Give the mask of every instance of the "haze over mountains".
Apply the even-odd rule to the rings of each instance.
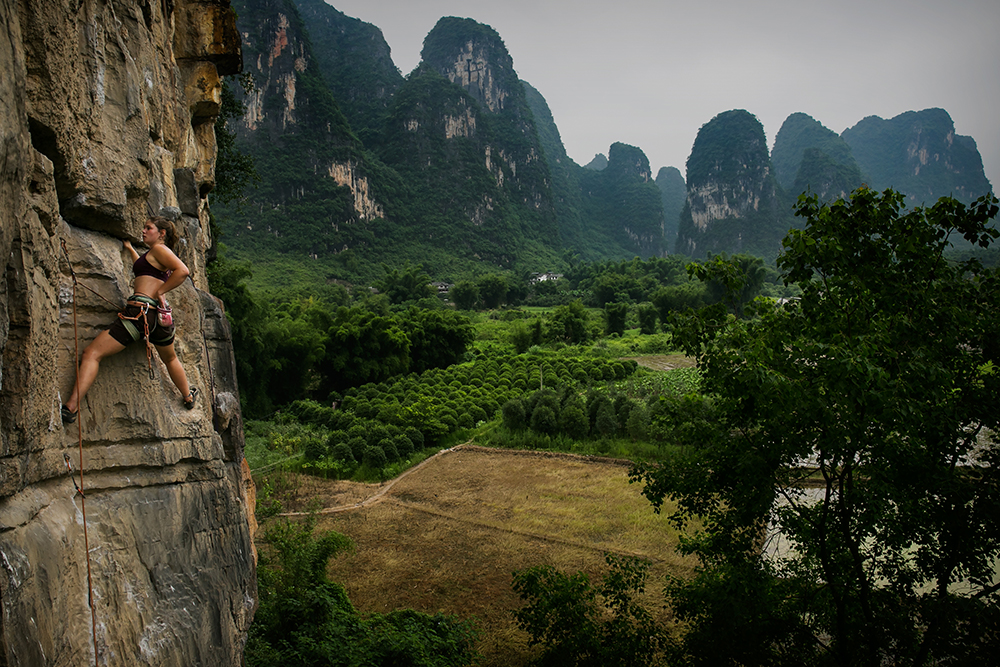
[[[425,39],[420,65],[404,77],[394,65],[379,28],[349,17],[320,0],[241,0],[234,3],[243,40],[244,70],[254,80],[251,92],[236,91],[247,105],[244,117],[231,125],[241,147],[256,158],[263,181],[242,209],[219,207],[228,244],[238,256],[261,262],[313,260],[312,271],[331,279],[358,280],[384,261],[421,263],[437,278],[447,279],[472,271],[557,269],[569,261],[647,257],[677,251],[697,258],[708,253],[746,251],[773,258],[792,220],[791,207],[797,195],[807,189],[827,199],[844,195],[862,183],[878,189],[892,186],[906,193],[909,204],[929,203],[946,194],[967,201],[991,191],[974,139],[958,135],[946,110],[911,111],[889,120],[869,116],[839,136],[804,113],[794,113],[784,122],[769,156],[762,126],[749,110],[723,110],[701,128],[683,172],[675,166],[651,166],[640,147],[616,143],[584,168],[568,157],[543,92],[520,80],[500,34],[471,19],[443,17]]]

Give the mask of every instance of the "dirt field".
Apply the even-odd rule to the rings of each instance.
[[[514,626],[511,611],[521,604],[511,589],[512,571],[545,563],[573,572],[584,570],[593,577],[603,572],[605,551],[642,556],[653,561],[649,588],[656,609],[663,574],[690,572],[690,566],[675,555],[676,534],[641,495],[641,487],[628,484],[627,466],[619,462],[533,452],[520,452],[463,446],[439,454],[395,481],[380,486],[308,479],[299,498],[317,497],[322,504],[319,530],[332,529],[351,537],[357,552],[337,558],[330,566],[330,577],[344,584],[354,605],[363,613],[406,608],[476,617],[482,636],[483,665],[523,666],[533,652],[527,648],[526,636]]]
[[[670,355],[650,355],[628,358],[636,361],[640,365],[654,370],[663,371],[672,370],[680,368],[688,368],[696,366],[694,358],[686,356],[682,354],[672,354]]]

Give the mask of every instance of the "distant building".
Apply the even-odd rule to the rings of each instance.
[[[432,282],[431,285],[436,288],[438,295],[444,295],[448,294],[450,290],[453,286],[453,284],[444,282]]]
[[[560,274],[549,272],[544,273],[532,273],[528,284],[535,284],[541,282],[556,281],[562,278],[564,274]]]

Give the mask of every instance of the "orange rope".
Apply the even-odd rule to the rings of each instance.
[[[90,556],[85,504],[84,485],[84,474],[82,432],[81,406],[77,405],[78,443],[79,449],[80,485],[74,484],[81,501],[81,508],[84,534],[87,569],[88,591],[88,604],[91,610],[92,624],[92,633],[94,648],[94,661],[95,667],[98,663],[98,649],[96,629],[96,611],[93,597],[92,574]],[[77,279],[69,258],[64,238],[60,243],[69,266],[73,282],[73,316],[76,369],[75,390],[79,395],[79,378],[80,362],[76,304],[77,296],[76,291]],[[69,467],[69,456],[65,454],[66,462]]]
[[[129,320],[135,322],[141,318],[143,322],[145,336],[147,363],[150,380],[155,380],[155,374],[153,364],[153,345],[150,339],[149,323],[147,316],[148,309],[152,306],[148,304],[140,301],[129,301],[126,303],[139,307],[141,312],[135,317],[130,317],[125,315],[121,312],[118,313],[118,317],[123,320]]]

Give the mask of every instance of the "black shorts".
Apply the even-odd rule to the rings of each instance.
[[[137,295],[128,298],[126,307],[120,312],[120,316],[113,322],[108,331],[112,338],[124,346],[139,340],[145,340],[148,325],[150,343],[159,346],[167,346],[173,342],[175,334],[174,324],[164,328],[158,324],[157,309],[155,302],[151,299]]]

